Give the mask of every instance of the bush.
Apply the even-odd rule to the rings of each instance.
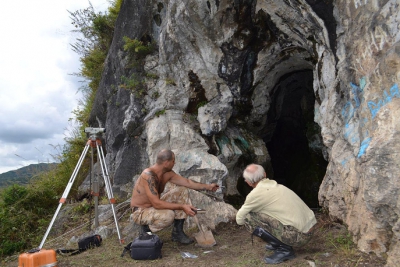
[[[124,50],[127,51],[131,59],[131,60],[135,60],[142,59],[153,52],[154,51],[154,47],[151,43],[145,44],[144,42],[134,39],[130,39],[129,37],[125,36],[123,37],[124,45]]]
[[[22,198],[26,196],[27,192],[27,191],[26,187],[18,185],[19,184],[14,184],[4,189],[1,195],[2,201],[3,199],[4,206],[8,206],[12,205],[18,201]]]

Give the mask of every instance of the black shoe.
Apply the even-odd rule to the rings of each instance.
[[[172,232],[172,241],[179,242],[183,244],[190,244],[194,242],[194,240],[188,237],[183,231],[183,227],[185,219],[175,219],[174,222],[174,224]]]
[[[286,245],[285,247],[283,246],[277,247],[274,253],[274,254],[269,257],[267,257],[264,259],[265,263],[270,264],[276,264],[281,263],[287,260],[293,259],[296,257],[294,251],[292,247]]]
[[[295,258],[295,254],[293,248],[290,246],[280,241],[280,240],[264,229],[260,227],[256,227],[252,234],[253,235],[255,235],[259,237],[263,240],[269,244],[266,245],[266,249],[273,250],[275,251],[273,255],[264,259],[265,262],[269,264],[275,264],[280,263],[287,260]]]
[[[253,232],[252,235],[258,236],[259,237],[264,241],[268,243],[265,248],[268,250],[274,250],[280,246],[281,245],[285,245],[285,244],[281,242],[281,241],[264,229],[260,227],[256,227]]]

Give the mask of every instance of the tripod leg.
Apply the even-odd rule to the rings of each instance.
[[[71,177],[59,202],[59,205],[54,215],[46,232],[39,246],[39,250],[42,248],[56,218],[60,210],[62,205],[66,202],[67,197],[79,170],[90,146],[88,141],[85,147],[72,174]]]
[[[94,199],[94,205],[95,203],[94,209],[95,213],[94,218],[94,226],[96,229],[99,225],[99,221],[98,220],[99,216],[98,212],[98,208],[99,188],[99,183],[97,177],[96,178],[91,185],[92,191],[91,193]],[[95,142],[93,142],[91,146],[91,163],[90,180],[91,182],[93,178],[94,166],[94,159],[93,144],[95,144]]]
[[[114,208],[115,200],[113,196],[111,185],[108,172],[106,165],[104,154],[101,145],[99,145],[100,141],[96,142],[97,149],[99,153],[98,154],[101,167],[104,180],[107,193],[111,206],[118,235],[120,241],[120,245],[124,243],[124,241],[121,237],[118,222]]]

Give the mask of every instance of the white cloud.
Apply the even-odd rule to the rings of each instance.
[[[70,32],[73,28],[68,10],[72,12],[89,6],[89,2],[80,0],[38,0],[36,1],[4,1],[0,10],[0,31],[3,37],[0,43],[0,50],[2,54],[0,62],[0,173],[19,168],[34,163],[54,161],[53,156],[64,142],[64,138],[67,134],[68,119],[72,117],[72,110],[76,108],[80,95],[78,91],[80,78],[69,75],[79,71],[80,64],[78,55],[70,48],[77,35]],[[104,11],[111,4],[106,0],[91,0],[96,11]]]

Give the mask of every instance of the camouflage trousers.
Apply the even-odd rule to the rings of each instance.
[[[156,232],[161,230],[171,225],[174,221],[174,219],[186,219],[187,214],[182,210],[156,209],[152,207],[148,208],[136,208],[133,212],[131,216],[131,220],[136,224],[141,225],[149,225],[151,231]],[[189,204],[189,196],[187,187],[180,186],[170,183],[168,183],[169,190],[164,194],[162,194],[160,199],[164,201],[172,203],[185,204]]]
[[[282,242],[286,244],[291,246],[298,247],[303,246],[308,243],[312,236],[312,231],[309,233],[303,233],[299,231],[294,227],[289,225],[284,225],[279,221],[267,215],[263,214],[250,212],[245,219],[245,228],[252,233],[257,226],[262,228],[267,231],[278,239]]]

